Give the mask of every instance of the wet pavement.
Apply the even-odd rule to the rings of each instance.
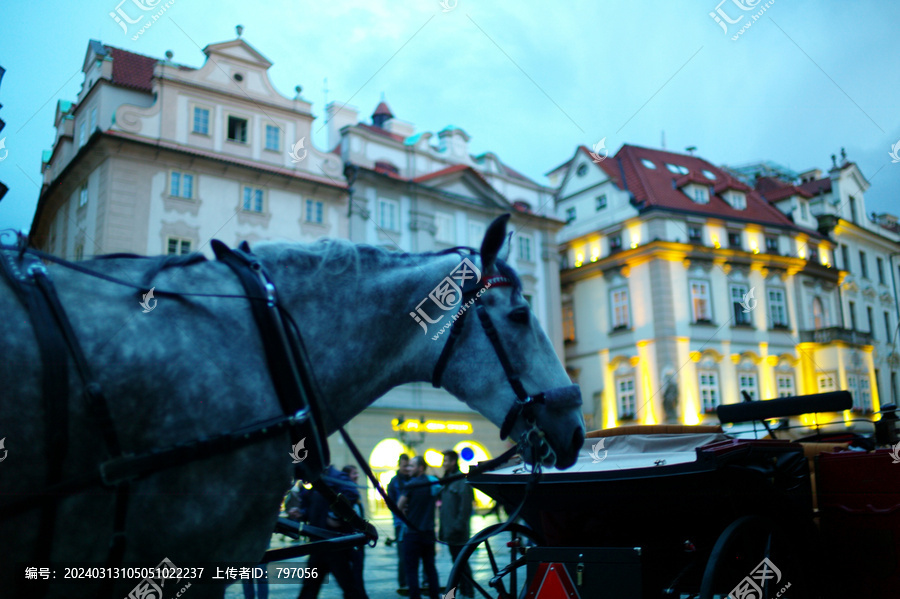
[[[364,577],[366,590],[370,599],[388,599],[399,598],[397,582],[397,566],[398,562],[396,544],[388,548],[385,542],[388,537],[393,537],[394,532],[391,520],[372,520],[379,533],[378,545],[373,548],[367,546],[364,567]],[[452,567],[449,550],[438,543],[436,553],[436,564],[441,585],[446,584]],[[297,599],[301,589],[301,584],[269,584],[269,599]],[[343,594],[338,584],[331,577],[328,582],[322,585],[319,595],[319,599],[343,599]],[[484,517],[473,516],[471,526],[472,534],[497,522],[497,518],[493,516]],[[270,578],[275,579],[277,566],[286,567],[302,567],[308,560],[304,558],[271,564],[269,568]],[[478,550],[470,563],[476,572],[489,568],[485,551]],[[242,586],[239,582],[228,587],[225,595],[225,599],[244,599]],[[294,545],[295,541],[277,534],[272,537],[272,548],[276,548]]]

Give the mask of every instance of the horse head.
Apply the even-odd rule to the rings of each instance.
[[[487,230],[480,251],[480,270],[470,261],[471,276],[465,276],[466,263],[453,271],[461,285],[461,302],[452,325],[440,338],[446,339],[432,375],[432,384],[441,386],[501,428],[501,438],[510,437],[518,442],[527,461],[539,461],[544,465],[567,469],[574,463],[585,438],[580,389],[572,384],[551,343],[524,298],[518,275],[497,255],[505,239],[508,214],[495,219]]]

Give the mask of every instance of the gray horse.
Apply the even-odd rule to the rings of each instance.
[[[224,432],[282,414],[267,369],[260,337],[246,300],[223,297],[158,297],[153,311],[143,313],[135,290],[54,265],[47,267],[87,359],[110,404],[112,420],[126,451],[138,453]],[[253,249],[275,282],[280,300],[299,324],[322,394],[325,435],[332,433],[392,388],[409,382],[429,382],[448,334],[435,341],[409,315],[462,260],[458,252],[403,254],[336,241],[321,241],[314,244],[262,243]],[[222,455],[172,468],[134,481],[128,508],[126,562],[253,562],[261,558],[273,529],[279,504],[291,481],[288,434]],[[69,438],[63,478],[95,472],[107,455],[93,414],[86,408],[76,372],[55,372],[42,366],[30,318],[4,278],[0,277],[0,437],[6,437],[7,458],[0,464],[0,503],[39,493],[46,485],[48,459],[44,441],[47,428],[41,391],[43,376],[70,377]],[[529,394],[572,384],[524,299],[514,272],[496,256],[505,236],[506,219],[498,219],[488,230],[479,255],[470,255],[485,277],[503,274],[514,284],[489,289],[479,299],[494,322],[512,367]],[[500,427],[517,399],[489,339],[474,315],[465,320],[441,381],[445,389]],[[61,499],[57,506],[52,563],[104,563],[113,529],[114,492],[100,486]],[[131,282],[194,293],[244,295],[235,275],[221,262],[207,261],[159,271],[147,282],[149,259],[110,258],[81,263],[86,267]],[[38,537],[41,510],[35,509],[0,519],[0,595],[7,596],[44,539]],[[563,469],[573,464],[585,436],[580,407],[561,409],[538,406],[533,416],[549,462]],[[58,570],[48,597],[97,597],[98,586],[60,582],[64,572]],[[223,596],[223,586],[196,583],[186,594],[197,599]],[[115,597],[125,597],[136,584],[134,579],[115,582]],[[518,440],[528,431],[519,417],[510,436]]]

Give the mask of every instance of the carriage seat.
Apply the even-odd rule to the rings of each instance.
[[[722,433],[724,429],[719,425],[705,425],[658,424],[654,425],[628,425],[592,431],[586,433],[586,438],[595,438],[639,434],[643,435],[662,434],[709,434]]]
[[[800,444],[803,448],[804,454],[807,459],[810,473],[810,481],[812,493],[812,506],[815,514],[818,508],[817,501],[816,471],[815,462],[818,455],[824,452],[835,452],[847,449],[849,446],[849,442],[839,443],[815,442],[805,442]]]

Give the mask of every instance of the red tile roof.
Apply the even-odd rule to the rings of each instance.
[[[406,138],[400,135],[392,133],[385,129],[371,125],[363,123],[358,123],[356,126],[379,135],[386,137],[398,142],[402,143]]]
[[[792,184],[773,177],[759,177],[756,182],[756,188],[767,201],[774,202],[797,195],[807,198],[809,198],[813,195],[800,186],[796,186]]]
[[[830,177],[825,178],[809,181],[798,186],[801,189],[810,194],[810,197],[824,193],[832,192],[832,181]]]
[[[718,183],[714,188],[714,194],[720,194],[725,191],[730,190],[740,191],[745,193],[750,191],[753,189],[741,181],[736,179],[732,179]]]
[[[157,59],[106,45],[113,59],[112,82],[117,85],[151,93],[154,67],[158,63]]]
[[[421,183],[450,174],[462,171],[469,169],[483,179],[479,173],[467,165],[463,164],[456,164],[434,172],[414,178],[413,181],[417,183]]]
[[[633,195],[638,205],[644,208],[652,207],[693,213],[713,218],[732,219],[785,227],[795,227],[789,218],[769,203],[755,190],[746,189],[746,209],[737,210],[717,195],[711,195],[708,204],[698,204],[674,186],[677,181],[689,177],[696,180],[703,180],[721,190],[729,187],[744,190],[745,186],[726,171],[696,156],[682,154],[630,145],[624,145],[615,156],[602,161],[597,166],[607,173],[619,187],[623,187],[620,181],[619,168],[624,172],[625,186]],[[666,168],[667,163],[688,169],[688,175],[674,173]],[[710,180],[703,175],[703,170],[715,175],[715,180]],[[641,160],[651,161],[656,168],[648,168]],[[589,155],[588,149],[581,146],[583,150]]]
[[[376,108],[372,116],[382,115],[386,115],[393,118],[394,116],[390,109],[385,101],[381,101]]]

